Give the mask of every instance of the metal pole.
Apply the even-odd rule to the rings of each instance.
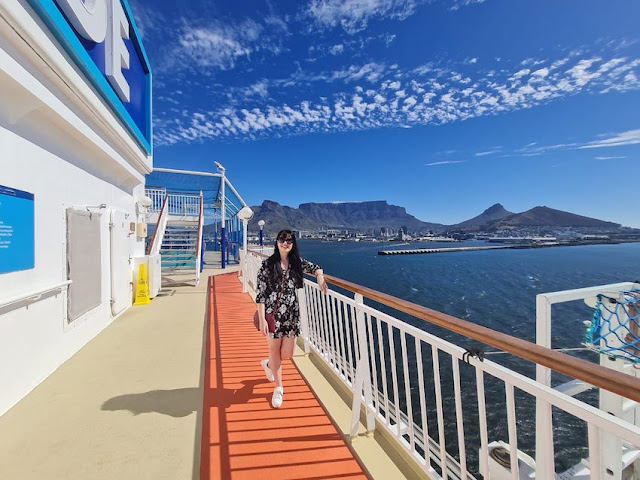
[[[224,269],[226,265],[226,226],[225,222],[226,212],[225,187],[226,179],[225,173],[225,169],[221,167],[221,268]]]
[[[242,257],[243,287],[243,293],[247,293],[247,265],[248,261],[247,256],[248,252],[247,245],[248,244],[247,239],[248,222],[247,218],[242,220],[243,226],[243,253]]]

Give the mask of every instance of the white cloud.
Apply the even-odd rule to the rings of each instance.
[[[340,26],[349,34],[354,34],[365,29],[372,18],[386,18],[398,20],[403,20],[415,13],[417,5],[423,0],[312,0],[308,8],[307,13],[315,22],[319,28],[332,28]]]
[[[471,77],[462,77],[454,69],[431,64],[406,70],[394,65],[387,65],[371,62],[327,72],[311,72],[300,69],[289,77],[280,79],[262,79],[247,86],[226,92],[230,97],[213,103],[222,106],[219,110],[206,112],[180,111],[175,109],[166,113],[173,118],[156,118],[155,130],[156,144],[196,141],[207,138],[226,137],[288,136],[314,132],[358,130],[392,127],[408,128],[419,125],[437,125],[535,107],[570,95],[583,94],[598,94],[611,90],[640,90],[640,59],[599,58],[585,54],[585,58],[571,58],[546,61],[543,65],[533,59],[526,60],[528,65],[538,64],[535,70],[520,68],[479,73]],[[590,141],[552,145],[530,145],[514,151],[513,156],[536,156],[563,149],[600,148],[640,143],[640,130],[632,130]],[[305,97],[303,85],[310,85],[314,82],[324,82],[323,96]],[[180,86],[187,92],[216,92],[209,84],[205,86],[191,85]],[[499,152],[495,149],[477,153],[478,157]]]
[[[600,61],[600,58],[593,58],[591,59],[584,59],[579,61],[575,66],[568,70],[577,86],[581,87],[592,80],[600,76],[600,72],[596,71],[589,71],[593,64]]]
[[[357,81],[363,79],[363,78],[371,82],[376,82],[381,78],[385,70],[385,65],[372,62],[361,66],[352,65],[348,69],[336,71],[330,76],[330,81],[340,80],[344,80],[348,82]]]
[[[264,79],[263,79],[251,85],[242,92],[244,96],[248,97],[256,95],[260,97],[264,98],[268,97],[268,82]]]
[[[166,25],[162,28],[154,28],[155,35],[154,42],[164,45],[155,66],[157,71],[172,71],[180,70],[193,72],[192,78],[202,75],[210,75],[213,70],[232,70],[240,59],[250,58],[257,53],[267,53],[272,56],[277,56],[284,52],[283,41],[289,35],[287,23],[283,20],[274,16],[268,16],[258,21],[248,19],[237,22],[226,23],[216,20],[206,22],[201,18],[196,19],[178,18],[173,21],[173,29]],[[170,36],[175,31],[176,37]]]
[[[446,161],[441,161],[425,164],[425,166],[435,166],[439,165],[452,164],[463,163],[466,161],[457,161],[450,160]]]
[[[500,148],[497,149],[494,149],[489,151],[485,151],[476,153],[475,156],[486,156],[502,152]]]
[[[636,144],[640,143],[640,129],[636,130],[631,130],[619,133],[609,137],[597,140],[579,143],[576,142],[551,145],[539,145],[536,141],[517,149],[509,155],[525,156],[526,157],[543,155],[549,152],[567,150],[573,150],[610,147]],[[625,159],[627,156],[595,156],[595,160]]]
[[[141,37],[146,41],[148,36],[152,34],[155,31],[161,31],[166,23],[165,17],[154,8],[150,8],[141,3],[138,3],[133,10],[135,24]]]
[[[485,0],[453,0],[453,5],[450,10],[457,10],[462,7],[467,6],[474,4],[479,4],[484,3]]]
[[[533,77],[537,77],[538,79],[542,79],[548,76],[549,74],[549,69],[547,68],[542,68],[532,72],[531,76]]]
[[[217,67],[223,70],[233,68],[237,57],[248,56],[253,49],[248,46],[259,34],[259,27],[254,24],[247,30],[246,34],[237,29],[221,25],[216,25],[205,28],[185,29],[179,39],[180,53],[189,57],[199,65],[205,67]]]
[[[623,132],[611,137],[590,142],[587,144],[580,147],[580,149],[601,148],[623,146],[627,145],[640,144],[640,129],[635,130],[631,130]]]
[[[309,47],[309,53],[315,57],[305,59],[306,62],[314,62],[319,58],[329,55],[335,56],[339,54],[343,54],[352,53],[356,56],[368,47],[374,46],[377,50],[381,44],[388,48],[396,39],[396,34],[377,34],[379,35],[361,36],[357,36],[352,39],[342,39],[339,44],[328,45],[324,43],[314,44]]]

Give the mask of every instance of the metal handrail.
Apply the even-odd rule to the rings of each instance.
[[[164,212],[167,205],[168,198],[168,194],[165,195],[163,202],[155,229],[147,251],[147,255],[150,255],[153,250],[157,235],[162,222]]]
[[[640,379],[569,355],[565,353],[556,351],[458,318],[375,290],[325,273],[324,277],[327,282],[380,303],[409,314],[417,318],[514,355],[520,358],[525,359],[586,382],[597,387],[605,389],[640,403]],[[256,255],[267,257],[266,255],[256,252],[252,252]]]
[[[72,279],[59,284],[25,294],[12,298],[8,300],[5,300],[0,303],[0,310],[8,306],[28,300],[32,299],[34,302],[40,300],[42,296],[48,293],[56,290],[60,290],[65,287],[73,283]]]
[[[411,459],[431,477],[473,479],[477,473],[488,479],[496,467],[491,452],[501,444],[507,448],[508,456],[505,477],[520,478],[520,471],[534,470],[537,478],[555,478],[557,467],[568,458],[554,454],[554,432],[561,421],[565,427],[575,424],[552,418],[552,409],[557,408],[587,426],[588,436],[577,441],[588,440],[588,455],[591,478],[602,478],[621,463],[624,469],[640,455],[640,427],[626,417],[617,417],[605,406],[596,407],[488,359],[470,358],[463,347],[366,304],[365,297],[433,324],[576,378],[589,376],[588,382],[601,388],[601,396],[612,391],[623,410],[635,404],[622,398],[637,399],[640,389],[636,378],[562,353],[479,326],[332,276],[326,275],[326,281],[354,294],[352,298],[335,290],[323,295],[315,281],[305,279],[303,292],[299,294],[302,336],[306,353],[312,350],[353,394],[350,431],[352,438],[357,435],[363,411],[366,415],[365,429],[369,432],[381,429],[406,452]],[[524,403],[523,395],[536,400],[535,460],[527,456],[527,442],[521,450],[517,411],[523,407],[528,415],[533,415],[531,403]],[[263,254],[253,251],[245,272],[254,283]],[[477,411],[464,399],[476,385]],[[475,384],[471,378],[472,372],[461,368],[463,361],[475,369]],[[548,408],[548,415],[538,415],[540,402]],[[605,452],[613,453],[602,466],[599,460]],[[468,438],[468,431],[477,431],[478,438]],[[572,454],[565,445],[560,455]],[[500,443],[491,439],[499,430]],[[505,397],[498,395],[503,387]],[[428,433],[437,427],[437,434]],[[602,379],[603,368],[607,379]]]
[[[441,312],[436,311],[330,275],[324,274],[326,281],[340,287],[362,295],[370,299],[451,331],[512,354],[516,356],[545,366],[553,370],[587,382],[593,385],[610,391],[640,403],[640,378],[633,377],[569,355],[475,324]]]

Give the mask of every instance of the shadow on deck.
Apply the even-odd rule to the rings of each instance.
[[[152,478],[156,480],[263,478],[317,479],[322,478],[366,478],[351,452],[296,367],[289,361],[284,366],[285,402],[279,410],[269,406],[273,384],[268,382],[258,361],[268,353],[265,339],[252,327],[251,318],[256,307],[248,294],[243,294],[237,274],[219,270],[207,270],[198,286],[166,285],[151,304],[129,308],[0,418],[0,478],[27,480],[45,478],[91,480]],[[295,362],[309,360],[300,354]]]

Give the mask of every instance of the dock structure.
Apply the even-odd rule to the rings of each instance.
[[[557,245],[557,243],[552,244],[548,244],[534,245],[530,244],[524,245],[520,244],[514,245],[484,246],[458,247],[435,248],[421,249],[384,250],[378,251],[378,255],[401,255],[424,254],[455,252],[466,251],[491,250],[500,249],[517,249],[538,248]]]

